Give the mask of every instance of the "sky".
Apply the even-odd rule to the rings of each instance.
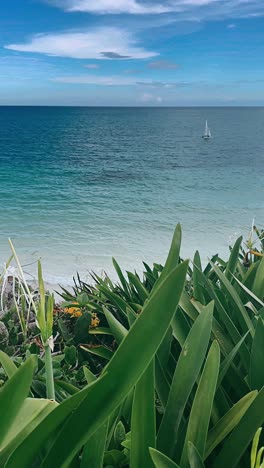
[[[76,105],[99,106],[197,106],[264,105],[264,0],[0,0],[0,105]]]

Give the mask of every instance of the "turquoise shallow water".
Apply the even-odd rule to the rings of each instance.
[[[4,262],[9,253],[7,238],[13,239],[23,263],[29,263],[42,257],[47,280],[53,283],[68,283],[77,270],[86,279],[89,270],[93,269],[99,272],[103,269],[112,272],[111,257],[115,256],[124,268],[140,268],[141,261],[164,261],[175,224],[181,221],[183,228],[183,254],[190,256],[198,246],[204,258],[216,252],[227,253],[230,240],[241,233],[248,233],[253,216],[258,224],[263,226],[264,122],[264,108],[83,108],[1,107],[0,112],[0,194],[1,219],[0,261]],[[206,118],[214,136],[207,142],[201,138]],[[34,265],[27,270],[35,271]]]

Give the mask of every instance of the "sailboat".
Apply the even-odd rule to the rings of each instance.
[[[211,138],[211,132],[208,126],[207,120],[206,119],[205,130],[203,135],[203,139],[207,140]]]

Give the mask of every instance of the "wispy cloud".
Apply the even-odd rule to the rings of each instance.
[[[60,76],[53,79],[52,81],[63,83],[74,84],[92,85],[107,86],[129,86],[134,85],[142,87],[146,87],[154,89],[160,88],[166,89],[174,87],[184,87],[190,84],[182,82],[162,81],[155,81],[151,79],[143,79],[139,81],[136,77],[131,76],[115,75],[110,76],[90,75],[80,75],[78,76]]]
[[[175,63],[165,60],[161,60],[159,61],[155,61],[148,63],[147,67],[150,69],[159,70],[164,70],[175,69],[179,68],[179,65]]]
[[[98,14],[119,14],[123,13],[132,14],[156,14],[165,13],[171,11],[169,6],[154,2],[150,3],[146,3],[141,1],[133,0],[50,0],[50,2],[56,5],[65,9],[66,11],[73,12],[79,11],[80,12],[86,12]]]
[[[84,65],[84,67],[92,70],[95,70],[100,68],[99,64],[97,64],[91,63],[93,64],[88,64]]]
[[[84,32],[76,32],[68,31],[59,33],[41,34],[34,35],[29,42],[9,44],[4,47],[8,49],[23,52],[40,53],[53,56],[67,57],[81,59],[124,59],[128,58],[139,59],[151,58],[159,54],[149,51],[140,46],[132,33],[115,27],[100,27]]]
[[[120,14],[143,15],[153,15],[177,13],[177,20],[187,19],[197,20],[215,18],[237,18],[242,17],[260,16],[264,15],[264,4],[262,0],[161,0],[157,2],[153,1],[139,0],[45,0],[50,3],[61,8],[69,12],[85,12],[93,14]]]
[[[161,104],[163,102],[163,98],[160,96],[156,96],[150,93],[144,93],[140,96],[139,101],[140,102],[145,104],[148,103],[154,103]]]
[[[156,81],[150,78],[143,78],[140,80],[136,77],[132,76],[116,75],[105,76],[99,75],[82,75],[76,76],[71,75],[67,76],[59,76],[51,80],[58,83],[77,84],[86,85],[109,86],[136,86],[144,88],[147,88],[151,90],[160,89],[168,90],[174,88],[185,88],[191,86],[193,86],[193,82],[175,81]]]

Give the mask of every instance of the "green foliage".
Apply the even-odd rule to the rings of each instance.
[[[16,299],[17,307],[8,310],[2,320],[8,332],[7,343],[8,355],[0,351],[2,388],[0,392],[1,413],[0,448],[0,466],[11,468],[24,468],[38,466],[44,468],[62,467],[123,468],[151,467],[162,468],[204,468],[241,467],[262,468],[264,448],[260,442],[260,428],[264,422],[264,349],[264,295],[263,232],[254,228],[248,241],[243,246],[241,237],[236,241],[227,261],[215,256],[203,267],[199,253],[195,253],[193,265],[189,266],[180,258],[181,228],[177,225],[166,265],[145,265],[143,276],[130,272],[125,275],[114,259],[113,263],[119,280],[114,284],[107,276],[103,279],[94,274],[92,286],[76,278],[73,292],[63,291],[64,303],[54,309],[53,298],[45,292],[41,269],[39,264],[39,291],[35,298],[25,283],[19,267],[21,284],[25,294],[24,300]],[[54,381],[54,402],[44,397],[52,398],[50,385]],[[13,249],[14,259],[19,262]]]

